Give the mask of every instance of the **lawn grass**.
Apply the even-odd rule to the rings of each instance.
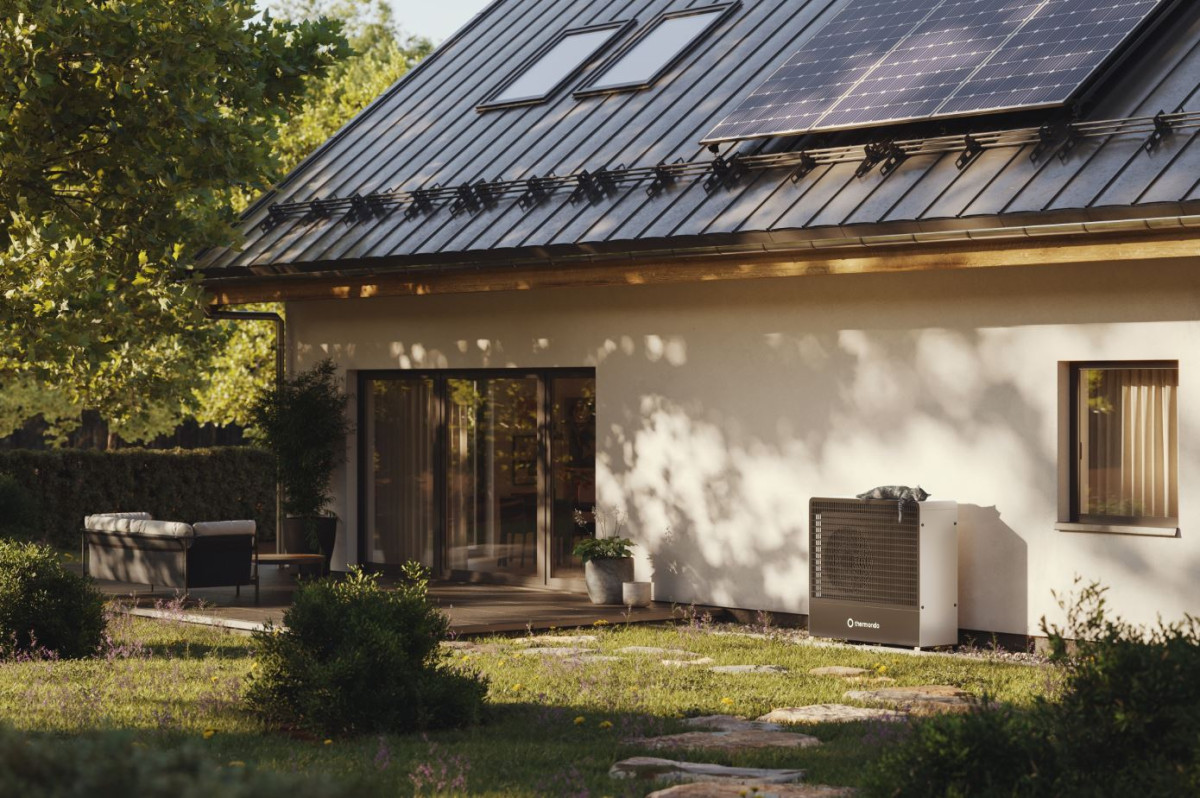
[[[240,708],[240,698],[254,667],[252,638],[209,627],[119,616],[113,622],[114,649],[103,659],[69,662],[13,662],[0,665],[0,722],[23,731],[70,735],[123,734],[144,745],[173,746],[185,740],[202,740],[216,763],[245,762],[249,767],[326,774],[355,781],[364,796],[463,791],[480,795],[643,795],[651,786],[613,781],[606,775],[613,761],[646,752],[622,743],[626,737],[681,731],[681,717],[714,713],[756,717],[776,707],[838,702],[849,684],[838,678],[809,676],[809,668],[835,664],[870,668],[902,685],[950,684],[1007,704],[1026,705],[1053,688],[1053,672],[1049,668],[980,659],[801,645],[785,634],[751,638],[697,623],[672,626],[606,626],[561,634],[594,633],[599,654],[621,656],[620,661],[579,664],[558,658],[520,655],[525,646],[516,638],[478,639],[483,651],[452,651],[447,658],[453,667],[476,670],[490,679],[491,720],[481,728],[432,734],[324,740],[297,738],[264,729]],[[859,785],[864,765],[895,730],[877,724],[854,724],[806,727],[825,744],[815,749],[692,755],[723,764],[807,769],[810,783]],[[718,664],[773,664],[788,668],[788,674],[726,675],[698,667],[671,668],[660,663],[661,656],[617,654],[625,646],[675,648],[712,658]]]

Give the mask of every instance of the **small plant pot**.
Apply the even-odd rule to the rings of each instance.
[[[622,603],[627,606],[636,607],[646,607],[650,605],[652,600],[652,586],[650,582],[640,581],[627,581],[622,584]]]
[[[605,604],[620,605],[623,599],[622,591],[623,583],[633,581],[634,565],[633,557],[627,558],[597,558],[589,560],[585,563],[585,581],[590,599],[593,604],[601,605]]]

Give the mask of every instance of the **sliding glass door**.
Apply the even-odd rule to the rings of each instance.
[[[594,534],[591,516],[595,500],[595,377],[590,371],[576,370],[362,373],[360,444],[362,459],[360,550],[366,563],[389,569],[415,559],[445,578],[492,580],[582,590],[582,564],[571,552],[579,538]]]
[[[476,573],[503,573],[534,577],[538,572],[537,530],[538,464],[538,381],[536,377],[500,378],[465,378],[447,379],[448,416],[447,423],[447,565],[449,570]]]

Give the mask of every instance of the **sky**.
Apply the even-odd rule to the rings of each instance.
[[[406,32],[427,37],[439,43],[451,35],[488,4],[487,0],[408,0],[389,0],[396,13],[396,19]]]

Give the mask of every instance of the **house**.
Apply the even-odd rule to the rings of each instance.
[[[809,498],[851,496],[880,484],[912,484],[959,505],[959,625],[965,629],[1030,636],[1077,575],[1109,586],[1112,609],[1136,623],[1200,612],[1200,184],[1200,4],[1143,0],[922,0],[745,0],[708,5],[683,0],[497,0],[332,138],[246,214],[242,248],[208,253],[203,264],[215,306],[285,301],[290,371],[330,356],[345,375],[356,429],[335,491],[341,524],[334,563],[386,567],[417,558],[444,576],[579,590],[581,568],[570,552],[579,535],[596,534],[592,503],[609,535],[618,509],[657,599],[806,615],[809,604]]]

